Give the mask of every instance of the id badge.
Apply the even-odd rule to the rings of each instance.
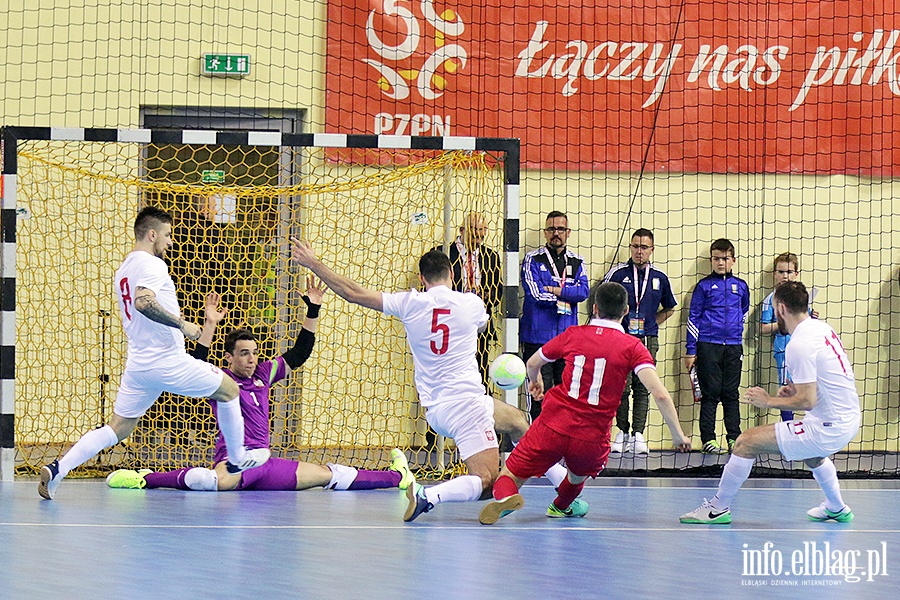
[[[557,303],[557,314],[562,315],[569,315],[573,314],[571,306],[568,302],[560,300]]]
[[[629,317],[629,329],[628,333],[635,336],[644,336],[644,319],[638,317],[635,315]]]

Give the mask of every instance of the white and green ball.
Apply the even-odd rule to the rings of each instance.
[[[515,355],[506,353],[499,356],[492,362],[489,371],[490,376],[495,385],[499,388],[505,390],[512,390],[518,388],[525,381],[526,375],[526,368],[522,359]]]

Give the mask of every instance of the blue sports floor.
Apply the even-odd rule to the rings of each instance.
[[[585,519],[548,519],[544,513],[555,492],[546,484],[525,487],[526,507],[488,527],[476,522],[481,503],[443,504],[408,525],[400,519],[407,502],[400,491],[332,492],[323,491],[214,493],[108,489],[102,480],[65,480],[53,502],[39,500],[34,479],[0,484],[0,595],[1,599],[240,598],[430,599],[583,598],[702,598],[897,598],[900,588],[900,525],[896,519],[900,481],[844,481],[844,497],[857,516],[849,525],[808,522],[804,511],[820,502],[820,493],[812,480],[751,480],[737,496],[731,526],[687,526],[676,519],[713,494],[714,480],[605,478],[588,486],[583,496],[592,507]]]

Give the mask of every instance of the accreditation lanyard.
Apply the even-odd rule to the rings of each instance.
[[[559,286],[561,291],[565,284],[568,265],[568,261],[564,251],[563,255],[564,263],[562,274],[560,274],[557,268],[552,251],[548,247],[547,249],[548,261],[553,274],[559,281]],[[560,298],[557,301],[557,313],[561,315],[569,315],[574,314],[570,303]]]
[[[468,251],[461,239],[457,237],[457,246],[463,265],[463,269],[465,276],[463,286],[463,291],[475,291],[478,287],[478,280],[480,275],[478,266],[477,255],[476,257],[477,250],[473,252]]]
[[[552,274],[560,281],[560,288],[564,286],[566,278],[566,273],[568,266],[568,261],[564,250],[563,257],[563,272],[560,274],[555,261],[552,251],[548,248],[546,249]]]
[[[636,305],[635,313],[639,314],[640,304],[646,292],[649,279],[649,270],[650,266],[649,263],[644,267],[644,278],[640,293],[638,293],[638,269],[636,264],[633,264],[633,282]]]
[[[644,280],[639,293],[638,288],[638,270],[637,265],[633,263],[633,285],[636,304],[635,310],[633,314],[629,316],[629,327],[628,332],[632,335],[641,336],[645,336],[644,320],[640,315],[640,304],[646,292],[649,279],[650,279],[649,262],[644,268]]]

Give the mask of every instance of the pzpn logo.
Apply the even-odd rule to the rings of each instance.
[[[363,59],[379,73],[377,84],[386,97],[396,100],[404,100],[410,96],[413,87],[424,100],[433,100],[441,96],[448,86],[447,78],[464,69],[468,58],[465,49],[453,41],[465,31],[465,25],[453,9],[446,9],[439,16],[435,11],[433,0],[422,0],[420,4],[421,15],[417,16],[408,8],[399,4],[407,4],[409,0],[381,0],[384,26],[376,33],[375,22],[379,12],[373,9],[369,14],[366,25],[366,33],[368,44],[381,60]]]

